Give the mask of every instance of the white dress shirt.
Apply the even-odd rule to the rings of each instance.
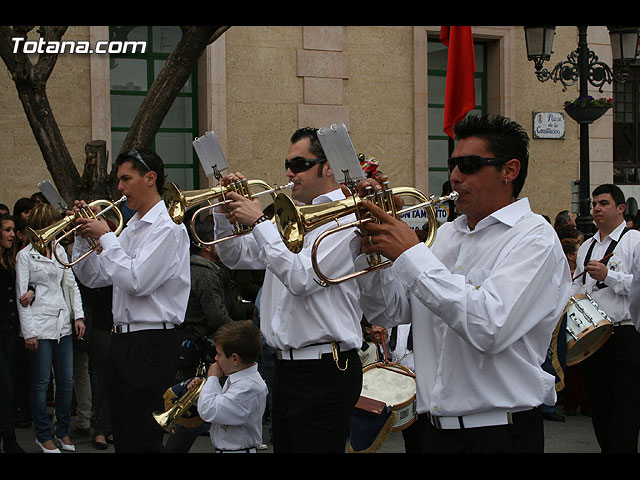
[[[597,281],[588,274],[576,279],[572,284],[571,295],[588,293],[598,304],[601,309],[616,323],[622,322],[630,323],[629,303],[633,275],[631,271],[635,247],[640,243],[640,232],[636,230],[628,230],[620,240],[620,236],[626,225],[624,221],[602,240],[599,231],[591,238],[582,243],[578,251],[576,269],[574,273],[574,277],[578,275],[584,271],[584,261],[591,244],[595,243],[590,259],[597,261],[603,258],[609,245],[614,240],[619,242],[613,251],[613,255],[607,262],[608,271],[604,283],[608,287],[600,288],[596,286]]]
[[[632,279],[629,296],[630,303],[629,304],[629,312],[631,320],[635,326],[637,331],[640,332],[640,244],[638,244],[634,250],[633,257],[633,262],[631,267]]]
[[[233,373],[227,377],[224,386],[221,386],[218,377],[209,377],[202,389],[197,402],[198,415],[206,422],[211,423],[210,434],[213,447],[220,450],[237,450],[257,447],[262,444],[262,419],[266,406],[267,386],[258,372],[257,363],[246,369]]]
[[[35,298],[31,306],[23,307],[18,300],[17,305],[21,328],[21,334],[24,339],[33,338],[58,340],[64,336],[72,334],[72,324],[70,320],[70,314],[74,319],[85,318],[79,290],[72,271],[62,266],[53,255],[49,258],[40,254],[31,244],[18,252],[16,263],[16,294],[17,298],[24,294],[30,285],[35,286]],[[58,245],[57,253],[61,259],[65,259],[67,254],[62,246]],[[64,292],[66,288],[71,294],[71,298],[65,299]],[[69,305],[73,311],[69,312]]]
[[[177,325],[183,322],[190,290],[189,239],[184,225],[176,225],[168,215],[164,202],[160,201],[140,219],[136,212],[118,237],[112,232],[102,235],[99,240],[103,250],[100,254],[91,254],[72,268],[82,283],[89,288],[95,288],[113,285],[113,316],[115,325],[166,322]],[[88,249],[87,241],[77,236],[73,250],[73,259],[77,258]]]
[[[540,216],[532,213],[527,199],[521,199],[480,220],[474,230],[469,230],[465,215],[441,226],[431,250],[421,243],[404,252],[391,267],[359,278],[364,313],[372,324],[390,327],[394,324],[412,322],[417,389],[417,411],[438,416],[459,416],[499,409],[512,412],[532,408],[555,400],[554,377],[542,369],[552,335],[566,305],[571,282],[568,265],[557,236],[550,224]]]
[[[250,234],[217,244],[217,251],[222,262],[231,269],[266,269],[260,302],[261,330],[268,344],[280,350],[296,349],[319,343],[340,342],[343,349],[361,348],[362,342],[362,333],[360,322],[362,314],[359,304],[359,290],[354,280],[322,288],[313,280],[318,278],[312,267],[311,248],[316,238],[324,231],[335,226],[335,222],[316,228],[306,235],[302,251],[296,255],[288,250],[273,222],[267,221],[257,225]],[[318,263],[323,273],[333,278],[353,272],[353,263],[360,251],[360,241],[352,229],[328,236],[320,245],[318,253]],[[215,213],[216,239],[230,235],[232,228],[224,214]],[[339,189],[313,199],[313,204],[328,202],[345,198]],[[340,219],[343,224],[354,219],[353,215]]]

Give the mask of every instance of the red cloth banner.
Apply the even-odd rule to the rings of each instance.
[[[453,127],[460,121],[475,107],[475,89],[474,84],[475,58],[471,26],[441,26],[440,40],[448,49],[447,70],[445,94],[444,124],[442,130],[454,139]]]

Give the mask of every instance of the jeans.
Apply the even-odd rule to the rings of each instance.
[[[29,399],[36,438],[41,443],[51,439],[51,431],[49,419],[47,413],[47,392],[51,377],[51,367],[53,366],[55,378],[55,437],[62,438],[69,435],[70,413],[73,390],[73,354],[72,335],[61,337],[59,342],[55,340],[38,339],[38,351],[28,351],[28,357],[32,376],[29,393]]]

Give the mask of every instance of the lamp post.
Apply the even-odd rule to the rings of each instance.
[[[629,62],[636,58],[638,49],[638,27],[608,27],[611,41],[614,62],[618,63],[622,68],[614,73],[608,65],[599,61],[595,53],[588,48],[587,35],[587,26],[578,26],[578,48],[566,57],[567,59],[555,65],[551,71],[543,68],[543,63],[550,59],[555,31],[555,26],[524,26],[528,60],[534,62],[537,79],[542,82],[549,80],[563,83],[563,91],[567,91],[567,87],[579,82],[579,96],[584,97],[588,96],[588,83],[598,88],[601,93],[605,83],[610,83],[614,80],[622,83],[627,79]],[[594,227],[591,215],[590,200],[589,124],[599,117],[602,113],[597,116],[575,120],[579,122],[580,134],[580,166],[579,195],[579,214],[576,224],[584,234],[594,234]]]

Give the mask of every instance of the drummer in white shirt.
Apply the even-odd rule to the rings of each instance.
[[[174,328],[183,321],[190,290],[189,241],[185,226],[174,224],[161,197],[164,189],[164,166],[162,160],[155,152],[146,149],[122,154],[116,159],[118,188],[127,198],[127,207],[136,211],[120,235],[116,236],[104,220],[79,218],[76,222],[83,225],[78,235],[99,241],[101,253],[89,255],[72,268],[84,286],[91,288],[113,285],[113,309],[114,327],[107,358],[109,364],[107,385],[111,410],[115,452],[156,452],[162,449],[163,431],[153,418],[153,411],[164,411],[163,392],[174,383],[177,366],[178,344]],[[79,258],[89,247],[85,240],[78,238],[74,244],[73,259]]]
[[[566,305],[570,284],[570,274],[560,243],[550,224],[532,212],[526,198],[518,199],[528,168],[528,136],[519,125],[503,117],[490,118],[470,116],[457,125],[455,132],[458,140],[449,163],[451,187],[460,194],[456,207],[463,215],[439,228],[435,242],[429,250],[405,223],[390,216],[370,203],[365,204],[383,223],[367,223],[363,229],[377,235],[362,238],[363,253],[378,252],[395,262],[391,267],[361,276],[357,281],[361,287],[361,306],[370,322],[387,327],[411,321],[417,385],[417,410],[421,417],[426,416],[423,452],[544,452],[543,420],[538,405],[555,401],[554,377],[541,368],[555,327]]]
[[[362,366],[358,353],[362,340],[358,286],[353,281],[321,288],[316,282],[311,260],[311,246],[319,234],[331,225],[314,229],[305,238],[305,245],[300,253],[294,255],[284,244],[274,223],[263,217],[261,204],[231,192],[234,202],[229,205],[228,221],[223,213],[215,213],[216,238],[231,235],[231,221],[253,227],[253,233],[216,245],[220,258],[230,269],[266,269],[261,298],[261,330],[268,344],[276,349],[276,356],[272,419],[274,452],[344,452],[347,443],[348,427],[353,408],[359,397],[362,384]],[[294,133],[285,160],[286,177],[293,182],[292,198],[304,204],[317,204],[345,198],[325,156],[314,128],[302,128]],[[343,275],[352,271],[354,261],[360,251],[360,243],[353,229],[329,236],[318,256],[320,268],[329,275]],[[223,178],[223,185],[242,177],[240,173]],[[334,345],[339,352],[335,359],[332,353]]]
[[[631,291],[633,278],[632,270],[634,249],[640,244],[640,232],[628,228],[624,219],[625,197],[620,188],[611,184],[602,184],[592,192],[593,207],[592,214],[598,230],[592,238],[583,242],[577,253],[577,262],[571,294],[589,294],[614,323],[614,332],[607,342],[593,354],[581,362],[583,378],[587,395],[591,408],[594,431],[602,452],[637,452],[638,438],[640,427],[640,333],[635,329],[630,313],[630,303],[634,298]],[[600,262],[608,253],[614,253],[606,262]],[[577,278],[585,269],[587,274]]]

